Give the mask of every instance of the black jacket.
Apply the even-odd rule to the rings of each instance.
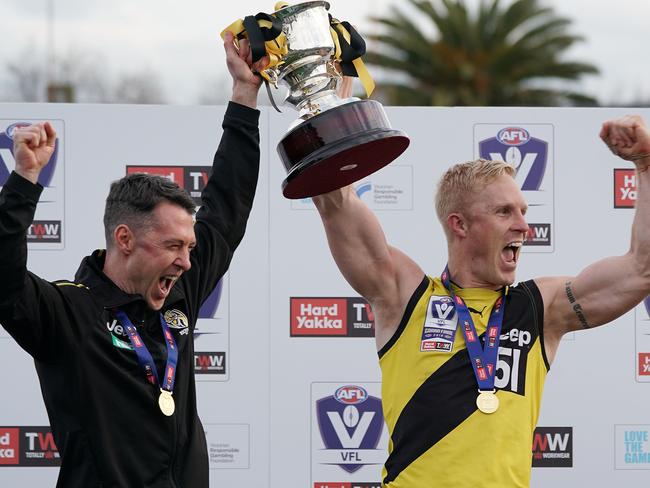
[[[212,175],[202,194],[203,205],[197,214],[195,229],[197,245],[191,254],[191,267],[173,287],[161,311],[180,317],[171,329],[178,346],[179,354],[174,391],[176,411],[172,417],[163,416],[158,406],[159,389],[148,383],[134,352],[124,346],[129,343],[110,310],[116,307],[122,309],[136,326],[153,357],[161,379],[166,356],[158,312],[150,310],[140,295],[128,295],[103,274],[104,251],[97,251],[83,260],[73,282],[48,282],[27,271],[26,231],[31,224],[41,189],[13,172],[0,194],[0,295],[0,323],[34,359],[55,440],[63,458],[57,487],[174,487],[193,488],[208,487],[208,461],[204,431],[197,414],[194,369],[193,333],[200,306],[229,266],[233,252],[243,237],[257,182],[259,165],[258,112],[231,102],[223,122],[224,134],[215,156]]]

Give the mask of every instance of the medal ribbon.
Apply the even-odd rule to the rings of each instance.
[[[160,384],[154,360],[151,355],[138,332],[136,327],[132,324],[127,315],[122,310],[115,310],[114,313],[126,330],[127,334],[136,354],[140,366],[144,372],[149,383],[171,393],[173,393],[178,356],[178,350],[172,334],[167,324],[164,320],[162,314],[159,315],[167,350],[167,357],[165,369],[165,373],[162,384]]]
[[[505,305],[504,299],[508,292],[508,287],[505,288],[505,292],[498,298],[493,307],[489,318],[485,336],[485,343],[482,347],[468,308],[462,298],[454,294],[451,284],[448,266],[446,266],[441,276],[442,284],[450,294],[455,304],[461,329],[465,338],[466,346],[480,391],[494,391],[496,365]]]

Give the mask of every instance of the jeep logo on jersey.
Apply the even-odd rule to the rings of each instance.
[[[335,464],[349,473],[354,473],[362,467],[368,465],[382,463],[377,458],[375,451],[379,442],[384,424],[380,399],[369,395],[364,388],[354,385],[346,385],[337,389],[334,394],[316,401],[316,412],[319,431],[326,451],[321,458],[323,464]]]
[[[106,326],[108,330],[112,335],[121,337],[126,338],[128,337],[126,331],[122,325],[121,325],[117,319],[113,319],[106,322]]]
[[[16,129],[30,125],[30,123],[24,122],[17,122],[8,126],[4,132],[0,132],[0,186],[4,185],[11,172],[15,167],[15,161],[13,153],[13,136]],[[45,187],[49,187],[55,171],[57,160],[59,144],[57,139],[54,152],[48,164],[44,167],[39,176],[38,182]]]
[[[479,142],[479,153],[481,158],[504,161],[513,166],[517,171],[515,179],[520,186],[522,191],[539,191],[546,172],[548,149],[548,142],[530,136],[527,130],[519,127],[508,127],[500,130],[495,137]]]
[[[189,322],[187,316],[179,310],[173,309],[174,310],[169,310],[164,313],[164,319],[170,328],[180,330],[180,334],[184,335],[188,333]]]

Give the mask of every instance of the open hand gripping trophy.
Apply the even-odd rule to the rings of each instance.
[[[285,103],[294,106],[300,116],[291,126],[278,145],[277,150],[288,174],[282,185],[284,196],[291,199],[310,197],[331,191],[353,183],[377,171],[398,157],[409,146],[409,140],[405,133],[391,128],[382,106],[377,101],[352,98],[340,99],[335,92],[342,75],[360,77],[368,96],[375,87],[360,58],[365,52],[365,42],[348,22],[340,22],[328,15],[329,3],[324,1],[311,1],[291,6],[279,2],[273,14],[260,13],[235,22],[224,30],[232,32],[236,39],[249,38],[254,63],[267,54],[270,60],[267,68],[260,73],[267,83],[276,86],[281,83],[289,88]]]

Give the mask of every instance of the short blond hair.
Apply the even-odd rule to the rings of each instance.
[[[516,173],[514,167],[502,161],[497,161],[482,159],[456,164],[445,172],[438,183],[435,204],[437,216],[447,233],[446,219],[451,213],[460,212],[466,209],[466,205],[474,193],[504,174],[514,177]]]

